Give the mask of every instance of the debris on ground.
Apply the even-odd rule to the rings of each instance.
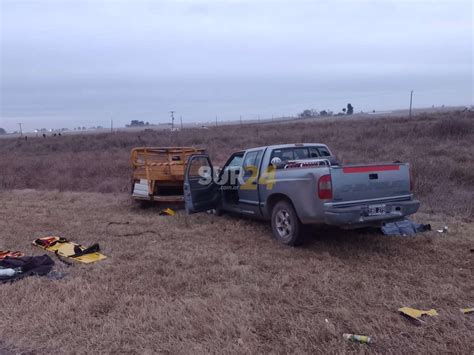
[[[368,344],[371,343],[373,343],[373,341],[372,337],[363,335],[358,335],[354,334],[344,333],[343,335],[344,339],[351,341]]]
[[[55,253],[58,257],[70,258],[78,261],[82,263],[90,263],[102,260],[106,258],[106,256],[100,253],[100,246],[96,243],[89,247],[85,247],[79,244],[71,242],[64,238],[56,236],[45,236],[37,239],[33,241],[33,245],[37,246],[45,250]]]
[[[411,236],[421,232],[430,231],[431,229],[431,224],[422,224],[411,221],[407,219],[400,221],[396,222],[385,223],[381,228],[382,233],[387,236]]]
[[[13,258],[20,257],[24,256],[25,254],[19,251],[13,251],[15,252],[0,250],[0,260],[5,259],[3,258],[9,257]]]
[[[167,215],[172,216],[176,214],[176,212],[170,208],[168,208],[161,210],[159,213],[159,215]]]
[[[439,233],[448,233],[448,226],[445,226],[441,229],[435,230]]]
[[[43,255],[40,256],[7,257],[0,261],[0,278],[0,282],[8,282],[17,280],[27,276],[37,275],[42,276],[47,275],[52,269],[54,265],[54,261],[47,255]]]
[[[464,308],[462,309],[459,310],[464,314],[474,313],[474,308]]]
[[[434,309],[426,310],[428,311],[420,310],[408,307],[403,307],[397,310],[402,314],[402,315],[407,317],[412,320],[418,321],[419,322],[423,322],[420,318],[424,315],[433,316],[437,316],[438,314],[436,310]]]

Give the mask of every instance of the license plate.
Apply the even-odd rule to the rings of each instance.
[[[368,208],[368,214],[369,216],[373,216],[382,215],[386,213],[386,206],[383,204],[380,204],[376,205],[369,205]]]

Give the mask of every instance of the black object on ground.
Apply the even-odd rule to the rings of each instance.
[[[381,228],[382,234],[389,236],[411,236],[421,232],[427,231],[431,231],[431,224],[423,224],[417,223],[406,219],[401,221],[388,223],[384,224]]]
[[[20,279],[27,276],[37,275],[41,276],[46,275],[51,271],[54,265],[54,261],[47,255],[40,256],[27,256],[16,258],[7,257],[0,261],[0,268],[20,270],[11,276],[0,276],[0,282],[4,282],[13,281]]]

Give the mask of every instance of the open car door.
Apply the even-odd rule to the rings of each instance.
[[[189,214],[206,211],[217,207],[219,199],[219,186],[214,181],[214,173],[212,165],[208,155],[204,154],[198,154],[189,157],[186,169],[184,181],[184,196],[186,212]]]

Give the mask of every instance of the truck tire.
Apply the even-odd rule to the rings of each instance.
[[[301,243],[302,239],[302,225],[291,203],[285,200],[281,200],[272,208],[271,222],[273,235],[277,240],[286,245],[295,246]]]

